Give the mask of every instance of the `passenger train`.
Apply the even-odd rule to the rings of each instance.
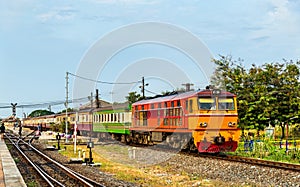
[[[100,140],[105,139],[112,138],[128,144],[132,143],[148,145],[155,145],[160,144],[169,146],[173,148],[180,149],[197,150],[202,153],[232,152],[236,150],[240,135],[240,131],[237,126],[238,116],[236,95],[228,92],[215,89],[207,89],[203,90],[192,91],[181,93],[176,93],[164,96],[158,96],[149,98],[133,103],[131,107],[126,104],[113,105],[92,109],[78,110],[77,129],[82,135],[89,135],[96,137]],[[66,114],[56,114],[52,115],[23,119],[23,126],[34,128],[39,125],[44,129],[50,129],[50,124],[56,123],[60,123],[66,119]],[[68,112],[68,118],[71,128],[74,128],[76,117],[75,112]]]

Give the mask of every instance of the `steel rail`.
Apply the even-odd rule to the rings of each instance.
[[[71,172],[78,176],[79,177],[81,177],[83,179],[96,186],[102,187],[106,187],[105,186],[101,184],[96,182],[96,181],[93,180],[78,173],[70,169],[70,173]],[[68,167],[67,169],[69,169]]]
[[[28,144],[24,139],[19,139],[17,140],[17,144],[21,141],[23,145],[24,144],[28,146],[34,151],[47,160],[53,163],[60,168],[66,172],[70,177],[75,179],[79,181],[85,186],[89,187],[96,186],[104,187],[104,185],[100,184],[95,181],[84,176],[79,174],[54,160],[49,157],[37,149],[32,145],[31,144],[29,140]],[[44,174],[45,175],[51,180],[59,186],[65,186],[58,181],[54,179],[40,168],[40,167],[31,162],[34,166],[36,169],[41,169],[38,171],[40,175]],[[11,141],[13,140],[10,140],[15,146],[16,144]],[[18,150],[23,151],[19,148],[18,146]],[[24,154],[26,154],[22,152],[22,156]],[[49,186],[54,186],[53,184]],[[15,136],[15,138],[19,138],[17,137]],[[27,158],[29,159],[28,156]],[[32,134],[31,132],[30,134]],[[28,137],[27,135],[26,137]]]
[[[58,185],[62,187],[65,187],[65,185],[64,185],[57,180],[52,177],[44,171],[43,170],[40,166],[35,166],[40,169],[40,171],[44,174],[51,180]]]
[[[19,152],[30,164],[38,173],[39,175],[43,177],[43,178],[47,183],[49,186],[54,187],[54,186],[48,179],[44,174],[27,156],[20,148],[19,146],[15,144],[11,138],[5,133],[5,137],[10,141],[13,146],[14,144],[14,146]]]
[[[72,172],[71,173],[70,169],[56,161],[51,158],[40,151],[30,144],[22,140],[21,141],[26,144],[33,150],[47,160],[51,162],[56,165],[67,173],[70,177],[74,178],[82,183],[85,186],[92,187],[94,186],[80,177],[76,175]]]
[[[237,156],[225,155],[213,155],[201,154],[197,154],[197,156],[207,158],[217,159],[222,160],[234,162],[238,162],[255,165],[260,166],[270,167],[280,169],[295,171],[300,172],[300,164],[295,164],[283,162],[274,161],[259,159],[252,158],[246,157]]]
[[[259,159],[251,158],[247,157],[233,156],[225,154],[221,155],[204,154],[196,152],[193,152],[181,150],[179,153],[186,155],[198,157],[210,158],[215,159],[224,160],[234,162],[239,162],[256,165],[281,169],[287,170],[300,172],[300,164],[296,164],[284,162],[274,161]],[[155,150],[167,151],[172,153],[177,151],[177,149],[166,149],[162,147],[157,147],[155,148],[150,146],[146,146],[148,149]],[[134,144],[135,147],[145,147],[144,145]],[[120,145],[125,145],[123,144],[117,144]]]
[[[258,159],[245,157],[235,156],[227,156],[227,160],[233,161],[246,163],[253,164],[257,165],[270,167],[282,169],[289,170],[297,171],[300,172],[300,164],[295,164],[283,162],[274,161]]]

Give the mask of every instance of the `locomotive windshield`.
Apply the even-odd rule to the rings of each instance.
[[[221,110],[234,110],[234,99],[232,98],[218,98],[218,109]]]
[[[201,109],[206,110],[216,110],[216,99],[214,98],[199,98],[199,107],[201,111]]]
[[[222,110],[234,110],[234,99],[232,98],[209,98],[205,97],[201,98],[201,96],[198,101],[199,101],[199,109],[202,110],[217,110],[215,109]]]

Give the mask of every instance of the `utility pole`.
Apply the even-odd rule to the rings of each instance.
[[[114,92],[112,92],[112,91],[108,93],[111,95],[111,99],[113,100],[113,96]]]
[[[95,95],[96,103],[96,108],[99,108],[100,106],[99,96],[99,92],[97,88],[96,90],[96,97]]]
[[[91,91],[90,102],[91,102],[91,106],[90,113],[92,117],[91,122],[92,124],[93,114],[93,94]],[[92,127],[91,125],[90,128],[90,141],[91,141]]]
[[[141,88],[142,96],[144,100],[145,98],[145,86],[148,86],[150,84],[146,83],[145,85],[144,77],[142,77],[142,86],[138,87]]]
[[[191,86],[194,86],[194,84],[190,83],[185,83],[187,84],[183,84],[181,85],[186,87],[185,90],[187,91],[191,91]]]
[[[77,131],[78,117],[78,110],[76,110],[75,124],[74,127],[74,154],[76,154],[76,153],[77,147],[76,149],[77,143]]]
[[[90,100],[91,102],[91,111],[92,113],[93,105],[93,93],[91,92]]]
[[[93,164],[92,149],[94,147],[94,143],[92,141],[92,125],[90,127],[90,141],[88,143],[87,148],[91,149],[90,150],[89,153],[89,164]],[[91,99],[91,109],[90,111],[91,117],[90,121],[91,119],[91,124],[92,124],[93,118],[93,94],[91,91],[90,101]]]
[[[66,112],[65,127],[66,140],[66,144],[68,141],[67,137],[68,129],[68,81],[69,77],[68,76],[68,72],[66,72],[66,103],[65,101]]]

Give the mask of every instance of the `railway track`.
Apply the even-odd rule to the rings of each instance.
[[[252,164],[255,165],[270,167],[280,169],[282,169],[296,171],[300,172],[300,164],[294,164],[282,162],[273,161],[258,159],[244,157],[234,156],[226,156],[228,157],[224,158],[223,159],[231,161],[246,163]]]
[[[251,158],[247,157],[235,156],[224,154],[215,155],[205,154],[194,153],[184,152],[183,150],[182,154],[192,155],[197,157],[201,157],[215,159],[229,161],[234,162],[238,162],[252,165],[257,166],[262,166],[274,168],[300,172],[300,164],[295,164],[283,162],[274,161],[259,159]]]
[[[98,186],[102,187],[103,185],[96,182],[86,177],[81,175],[65,166],[54,160],[49,157],[31,145],[30,141],[31,142],[35,136],[27,136],[21,139],[20,137],[12,134],[6,134],[6,137],[10,142],[19,152],[36,172],[41,180],[39,183],[43,186],[80,186],[89,187]]]
[[[157,146],[135,145],[133,144],[129,147],[123,143],[109,139],[111,140],[102,141],[95,143],[93,150],[97,154],[101,154],[109,159],[118,163],[132,164],[134,166],[141,167],[141,164],[148,165],[158,164],[163,167],[165,166],[169,168],[171,172],[178,173],[187,173],[188,175],[196,178],[201,176],[210,180],[218,179],[232,185],[237,184],[246,184],[250,186],[257,186],[254,184],[259,184],[263,186],[298,186],[300,178],[299,171],[297,168],[293,170],[295,164],[284,166],[282,165],[286,163],[267,164],[263,159],[263,161],[255,159],[252,163],[248,158],[238,157],[228,155],[226,156],[200,155],[197,153],[179,152],[178,150],[173,150],[166,146],[162,145]],[[86,167],[73,164],[69,165],[68,159],[60,159],[61,157],[54,156],[57,151],[46,151],[45,149],[44,153],[58,160],[66,166],[70,167],[79,172],[91,177],[95,180],[102,183],[101,176],[93,177],[98,171],[88,169],[94,167]],[[43,137],[44,141],[34,142],[32,143],[42,150],[47,147],[42,143],[48,141]],[[105,182],[105,186],[127,186],[125,185],[110,185],[111,183]],[[102,176],[106,180],[110,176]],[[157,173],[165,174],[161,171]],[[134,150],[134,158],[133,154],[132,150]],[[84,171],[85,167],[88,171]],[[134,185],[126,185],[130,187]],[[263,163],[256,163],[259,161]],[[161,158],[167,158],[164,160]],[[189,183],[187,180],[185,183]],[[131,148],[136,147],[135,149]]]
[[[196,152],[192,152],[181,150],[183,151],[178,151],[178,149],[167,148],[164,146],[148,146],[136,144],[132,144],[132,146],[139,148],[145,148],[157,151],[161,151],[173,153],[178,153],[188,155],[192,155],[196,157],[202,157],[214,159],[224,160],[233,162],[237,162],[254,165],[255,166],[261,166],[270,167],[278,169],[282,169],[287,170],[300,172],[300,164],[295,164],[283,162],[274,161],[245,157],[237,156],[233,156],[225,154],[214,155],[210,154],[201,154]],[[110,141],[105,143],[101,145],[112,144],[116,144],[121,146],[125,146],[125,144],[115,141]]]
[[[264,160],[260,159],[256,159],[244,157],[235,156],[227,155],[211,155],[207,154],[191,153],[185,151],[181,151],[175,150],[168,148],[165,147],[167,146],[154,146],[138,145],[132,144],[131,146],[137,147],[137,149],[141,149],[145,148],[150,149],[157,151],[161,151],[173,153],[177,153],[184,154],[197,157],[202,157],[214,159],[219,160],[224,160],[232,162],[237,162],[250,165],[252,166],[262,166],[272,168],[280,169],[288,171],[293,171],[300,172],[300,164],[295,164],[280,162]],[[101,145],[95,144],[95,148],[102,145],[116,144],[120,146],[128,146],[118,141],[110,140],[112,141],[106,140],[108,141],[101,142]]]

